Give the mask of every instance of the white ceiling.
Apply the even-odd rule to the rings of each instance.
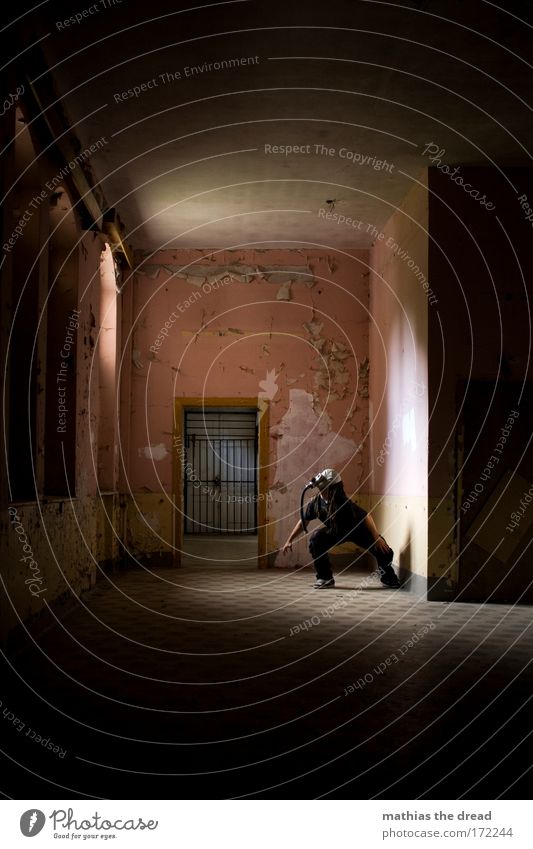
[[[523,2],[505,3],[506,12],[483,0],[387,3],[370,0],[332,0],[325,2],[235,0],[183,11],[185,4],[162,0],[142,4],[133,0],[100,0],[99,11],[66,28],[58,29],[57,22],[73,14],[73,3],[46,3],[24,22],[35,37],[51,33],[41,42],[67,113],[84,146],[105,135],[109,142],[91,161],[110,206],[116,206],[130,231],[128,239],[135,247],[184,246],[220,247],[262,242],[361,247],[371,242],[367,224],[382,226],[429,162],[421,152],[430,141],[445,149],[444,161],[469,164],[531,165],[527,147],[531,136],[532,28],[515,16],[525,17],[531,4]],[[260,57],[253,64],[186,77],[185,67],[244,57]],[[323,219],[318,212],[333,198],[336,212],[363,221],[359,229]],[[380,170],[340,157],[340,148],[386,161],[393,167]],[[265,153],[265,145],[309,145],[309,152],[288,155]],[[137,97],[116,102],[123,91],[156,81]],[[315,152],[314,144],[334,149],[333,155]],[[179,72],[182,78],[163,82],[161,75]],[[76,10],[88,9],[91,3],[78,0]]]

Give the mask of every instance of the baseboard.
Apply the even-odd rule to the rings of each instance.
[[[456,586],[445,575],[437,578],[431,577],[427,579],[428,584],[427,595],[428,601],[449,602],[454,601],[456,594]]]

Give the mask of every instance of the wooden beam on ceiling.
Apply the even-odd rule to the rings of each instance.
[[[124,230],[124,226],[116,210],[113,208],[106,211],[103,218],[102,228],[103,232],[107,235],[113,251],[118,251],[122,253],[130,269],[133,269],[134,263],[133,253],[131,248],[124,240],[123,236]]]

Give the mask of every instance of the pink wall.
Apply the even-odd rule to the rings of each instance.
[[[116,445],[116,418],[117,394],[116,390],[117,370],[117,327],[120,315],[120,297],[117,292],[116,278],[113,255],[110,246],[106,245],[100,259],[100,274],[99,333],[97,343],[98,375],[100,391],[100,411],[98,425],[98,477],[100,489],[104,491],[113,491],[117,489],[118,453],[115,449]]]
[[[14,506],[18,526],[31,550],[35,565],[32,573],[23,559],[19,539],[9,521],[3,519],[0,537],[0,559],[4,565],[3,578],[11,602],[3,597],[0,606],[0,642],[11,628],[60,598],[71,598],[72,592],[78,593],[95,585],[98,564],[112,558],[103,546],[104,528],[94,469],[98,429],[99,393],[98,367],[95,354],[98,331],[99,292],[100,288],[99,265],[103,242],[96,233],[79,232],[74,250],[79,259],[72,281],[78,295],[79,325],[77,329],[76,390],[69,393],[67,426],[76,429],[76,491],[71,499],[66,496],[48,497],[41,492],[38,500],[19,501]],[[44,430],[38,432],[36,464],[38,479],[43,477],[40,468],[44,462],[47,445]],[[44,386],[47,368],[57,370],[59,348],[50,359],[39,361],[39,373]],[[39,579],[39,590],[34,594],[28,589],[27,580],[36,573]],[[38,404],[45,405],[45,391],[38,396]],[[41,335],[46,331],[44,321],[41,326]],[[51,404],[58,404],[54,395]],[[69,318],[65,314],[65,327]]]
[[[285,250],[249,251],[167,251],[139,259],[144,263],[128,286],[132,313],[131,363],[124,361],[123,381],[131,380],[131,410],[129,446],[129,487],[133,493],[172,492],[171,450],[174,396],[259,397],[270,399],[270,484],[273,488],[269,519],[270,548],[282,540],[294,518],[302,482],[319,469],[330,464],[342,465],[347,488],[353,492],[367,477],[366,450],[359,448],[368,428],[368,404],[364,362],[368,355],[368,273],[366,252],[336,253],[327,256],[318,251]],[[235,276],[216,281],[217,274],[229,267]]]

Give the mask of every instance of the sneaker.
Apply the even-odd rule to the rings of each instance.
[[[388,574],[382,575],[380,579],[382,584],[387,587],[392,588],[400,588],[400,583],[398,578],[393,571],[392,574]]]
[[[335,585],[335,581],[332,577],[331,579],[317,579],[313,586],[316,590],[317,589],[333,588]]]

